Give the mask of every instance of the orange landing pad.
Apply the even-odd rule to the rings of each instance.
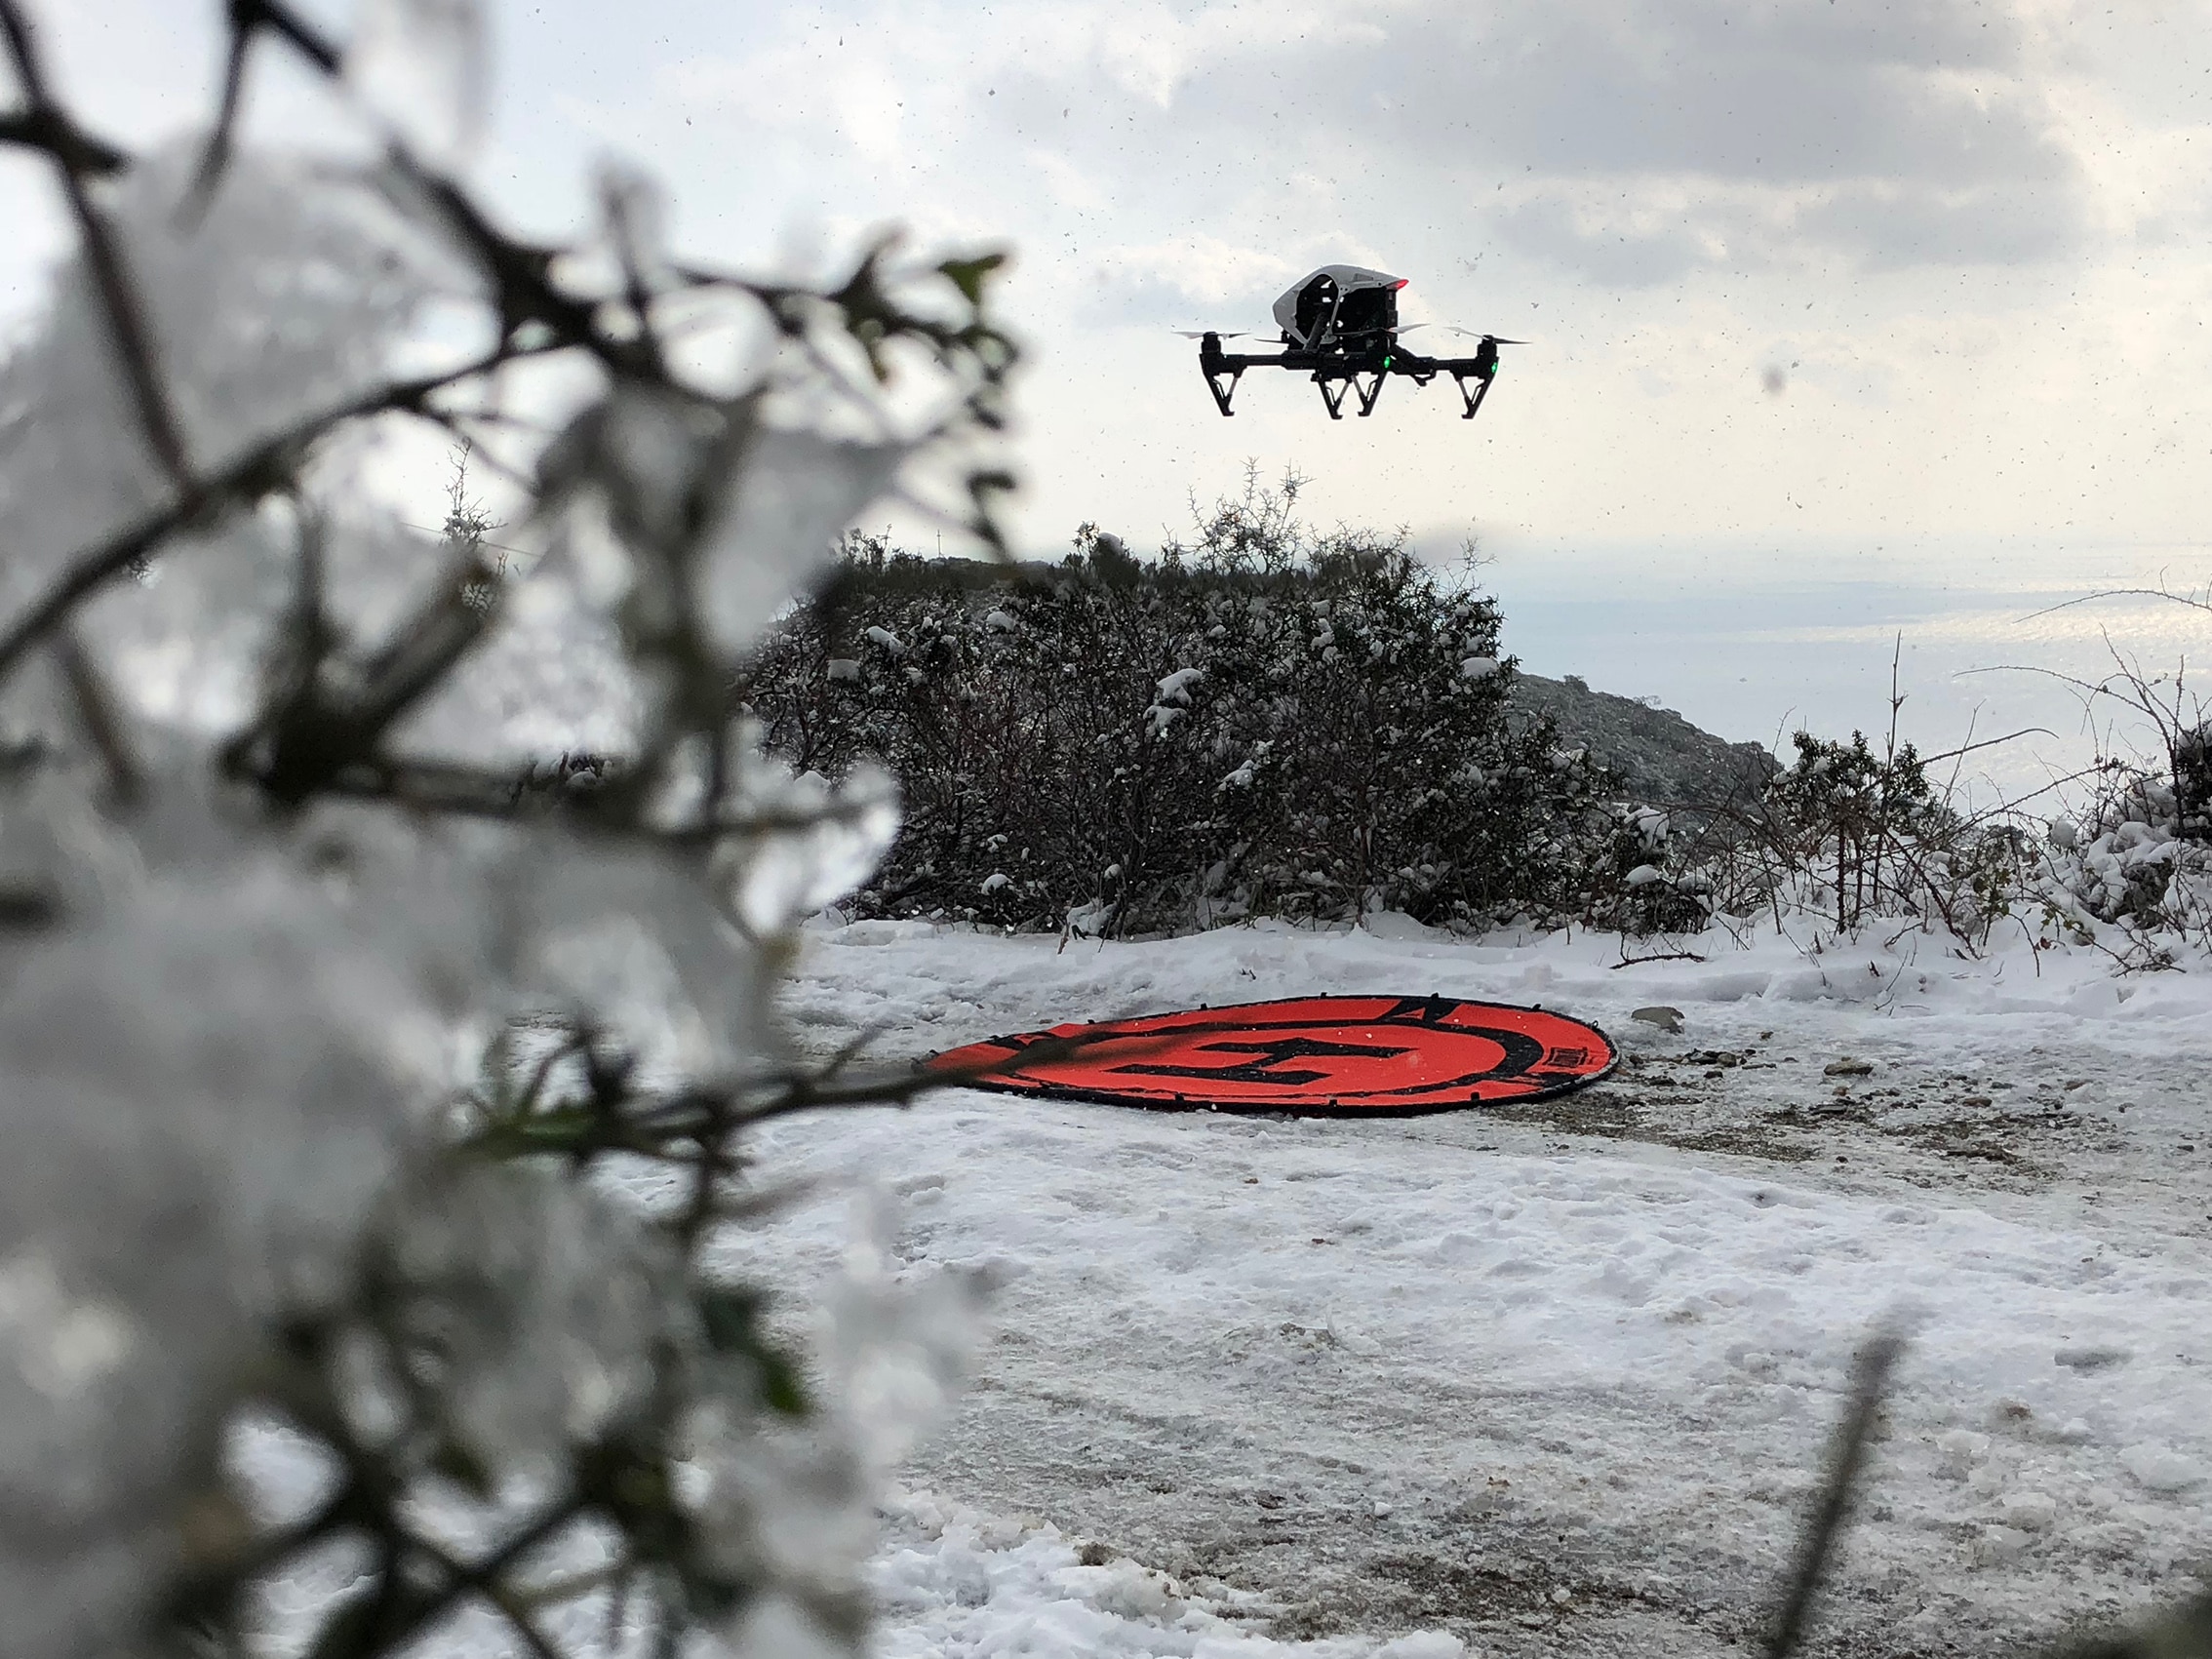
[[[924,1063],[930,1069],[964,1071],[1019,1064],[1022,1054],[1042,1042],[1074,1043],[1074,1050],[1013,1070],[987,1071],[968,1080],[968,1086],[1156,1109],[1353,1117],[1411,1115],[1548,1097],[1594,1082],[1611,1072],[1619,1057],[1610,1040],[1595,1027],[1548,1010],[1441,997],[1326,996],[1197,1009],[997,1038],[938,1053]]]

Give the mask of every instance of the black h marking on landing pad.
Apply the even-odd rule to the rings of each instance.
[[[1135,1063],[1113,1067],[1114,1073],[1244,1083],[1295,1086],[1322,1080],[1329,1074],[1312,1070],[1280,1072],[1270,1069],[1287,1060],[1323,1057],[1393,1058],[1408,1052],[1407,1048],[1335,1043],[1302,1037],[1260,1041],[1221,1041],[1201,1046],[1200,1052],[1252,1053],[1266,1058],[1226,1068],[1207,1068]]]
[[[1379,1017],[1383,1022],[1403,1021],[1414,1015],[1420,1024],[1437,1025],[1461,1006],[1460,1000],[1434,993],[1425,998],[1403,998]]]

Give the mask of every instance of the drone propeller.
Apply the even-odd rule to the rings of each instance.
[[[1519,345],[1532,342],[1485,334],[1480,335],[1475,331],[1452,325],[1418,323],[1402,327],[1399,332],[1402,334],[1421,328],[1438,327],[1456,335],[1487,340],[1496,345]]]
[[[1243,331],[1232,332],[1222,331],[1196,331],[1177,330],[1171,331],[1183,337],[1193,339],[1203,339],[1208,333],[1221,339],[1244,337],[1246,332]]]

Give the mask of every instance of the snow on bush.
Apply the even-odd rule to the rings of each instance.
[[[1512,662],[1496,656],[1499,614],[1490,599],[1441,580],[1412,559],[1402,536],[1312,532],[1293,516],[1297,479],[1277,491],[1256,483],[1201,518],[1198,536],[1148,567],[1087,526],[1073,556],[1010,585],[968,586],[961,567],[892,556],[867,540],[853,543],[824,605],[790,617],[753,659],[748,695],[775,752],[835,776],[871,758],[898,776],[908,815],[892,853],[855,901],[860,910],[1125,933],[1205,926],[1264,914],[1332,920],[1383,906],[1461,928],[1521,911],[1577,914],[1607,824],[1602,775],[1582,753],[1560,751],[1547,726],[1509,719]]]
[[[2063,829],[2046,849],[2022,813],[1958,809],[1910,743],[1794,734],[1790,763],[1719,799],[1671,802],[1669,810],[1620,798],[1606,770],[1513,708],[1513,660],[1499,656],[1495,605],[1413,565],[1400,536],[1310,531],[1295,517],[1296,478],[1274,490],[1256,481],[1199,516],[1198,534],[1148,566],[1087,525],[1067,561],[1007,573],[892,554],[881,538],[852,539],[823,605],[789,616],[752,659],[748,693],[774,751],[834,775],[875,759],[897,774],[910,810],[904,830],[857,910],[1095,932],[1168,931],[1268,915],[1341,922],[1384,907],[1462,929],[1511,918],[1646,934],[1694,934],[1765,915],[1815,950],[1870,927],[1928,927],[1971,953],[2015,925],[2047,941],[2117,925],[2119,949],[2152,964],[2159,951],[2126,930],[2207,936],[2203,836],[2191,828],[2203,744],[2184,732],[2167,775],[2120,768],[2082,838]]]
[[[2047,923],[2082,941],[2097,939],[2101,924],[2119,931],[2124,948],[2155,967],[2165,953],[2157,938],[2169,934],[2212,945],[2212,840],[2190,804],[2207,797],[2202,780],[2189,776],[2185,758],[2177,775],[2164,776],[2138,766],[2110,760],[2099,769],[2100,788],[2080,818],[2053,818],[2023,881],[2028,901],[2041,903]],[[2190,758],[2204,752],[2201,733],[2181,753]]]
[[[1986,948],[1999,929],[2022,929],[2039,946],[2069,943],[2107,948],[2122,969],[2173,966],[2178,946],[2212,947],[2212,851],[2186,813],[2188,779],[2116,759],[2099,763],[2097,794],[2074,815],[2038,822],[2016,809],[1969,811],[1955,806],[1909,743],[1876,749],[1858,732],[1846,744],[1797,732],[1793,764],[1776,772],[1757,801],[1696,804],[1673,815],[1639,808],[1617,815],[1611,853],[1592,867],[1621,869],[1620,886],[1594,883],[1584,919],[1631,932],[1699,931],[1702,912],[1737,928],[1762,912],[1813,950],[1872,928],[1926,928],[1970,954]]]
[[[740,1137],[749,1122],[808,1105],[901,1097],[910,1079],[805,1072],[784,1052],[768,997],[792,926],[866,876],[898,825],[889,780],[856,770],[839,787],[770,761],[731,691],[739,656],[907,461],[993,427],[1011,349],[984,307],[992,257],[905,266],[880,244],[828,291],[679,268],[659,242],[651,189],[611,173],[596,225],[569,249],[529,249],[502,234],[450,172],[473,124],[481,20],[469,0],[370,0],[351,50],[280,2],[231,8],[235,59],[289,54],[370,138],[366,161],[241,148],[228,105],[203,143],[135,158],[84,130],[49,89],[37,30],[0,3],[19,94],[5,136],[44,161],[81,236],[0,378],[0,1063],[13,1131],[0,1207],[0,1646],[19,1656],[283,1647],[336,1656],[448,1648],[491,1625],[533,1650],[589,1621],[607,1640],[767,1652],[857,1651],[872,1488],[958,1363],[961,1287],[918,1293],[861,1248],[807,1344],[766,1277],[728,1267],[731,1231],[757,1210]],[[415,535],[364,496],[360,461],[384,431],[425,421],[508,481],[502,532],[456,477],[443,540]],[[668,336],[676,318],[725,339],[779,338],[767,357],[715,360]],[[971,528],[993,544],[989,472],[967,479]]]

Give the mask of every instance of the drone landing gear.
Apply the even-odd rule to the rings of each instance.
[[[1463,418],[1471,420],[1475,417],[1492,382],[1492,375],[1454,370],[1453,376],[1455,384],[1461,394],[1465,405]],[[1476,389],[1470,394],[1467,383],[1471,377],[1476,380]]]
[[[1232,370],[1220,371],[1208,371],[1205,377],[1220,414],[1225,416],[1232,416],[1234,413],[1230,403],[1243,373],[1242,366]],[[1225,374],[1227,377],[1225,384],[1221,376]]]
[[[1368,384],[1362,386],[1358,373],[1348,374],[1332,387],[1332,381],[1318,373],[1315,376],[1331,419],[1342,419],[1341,410],[1348,392],[1357,393],[1359,406],[1358,413],[1362,417],[1369,416],[1378,399],[1388,372],[1378,371],[1370,375]]]
[[[1474,419],[1485,399],[1498,367],[1498,346],[1521,343],[1483,336],[1481,349],[1470,358],[1433,358],[1402,349],[1386,335],[1377,341],[1363,336],[1351,347],[1313,349],[1295,346],[1286,330],[1284,352],[1264,354],[1228,353],[1222,349],[1222,335],[1210,331],[1201,335],[1200,366],[1220,415],[1232,415],[1234,396],[1245,369],[1263,366],[1307,374],[1320,388],[1329,418],[1342,419],[1345,403],[1356,395],[1360,416],[1371,415],[1387,378],[1396,374],[1425,387],[1441,375],[1449,374],[1462,396],[1464,418]]]
[[[1219,334],[1209,332],[1202,337],[1201,362],[1202,370],[1220,413],[1224,417],[1233,416],[1232,400],[1245,366],[1242,361],[1233,361],[1222,351]]]

